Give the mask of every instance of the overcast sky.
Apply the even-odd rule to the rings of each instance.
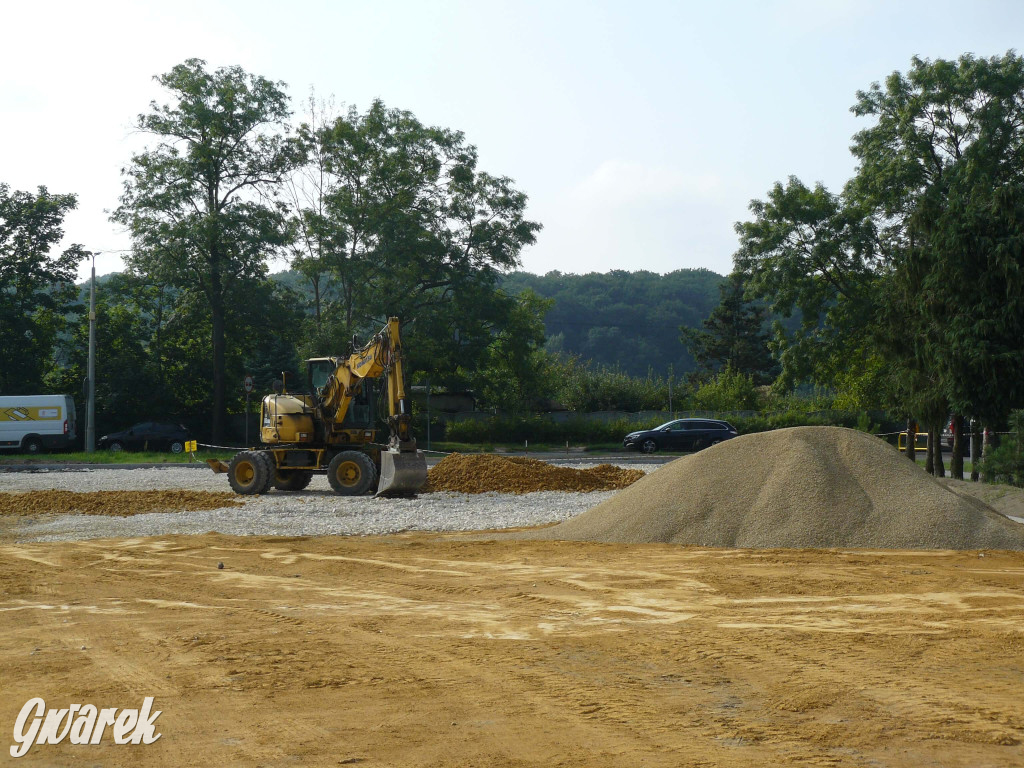
[[[481,169],[510,177],[530,197],[528,216],[544,224],[537,243],[522,253],[523,268],[534,273],[703,268],[726,274],[737,242],[732,224],[747,217],[748,202],[791,174],[838,191],[855,167],[848,149],[852,134],[867,124],[849,113],[856,91],[909,66],[911,57],[954,58],[965,52],[988,57],[1021,46],[1024,35],[1024,2],[794,0],[735,2],[531,2],[451,2],[208,0],[58,2],[4,4],[0,53],[0,180],[15,189],[77,193],[80,208],[66,219],[67,240],[104,253],[96,262],[100,274],[122,267],[116,252],[130,247],[129,238],[107,219],[121,192],[121,170],[145,141],[132,127],[151,100],[166,101],[152,77],[191,57],[205,58],[211,68],[232,64],[287,85],[297,120],[309,91],[364,110],[374,98],[412,112],[424,123],[461,130],[479,148]]]

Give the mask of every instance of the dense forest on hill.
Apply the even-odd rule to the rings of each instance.
[[[548,350],[563,356],[576,356],[597,366],[616,368],[633,376],[646,376],[649,371],[665,377],[671,367],[677,377],[695,369],[694,360],[680,340],[679,326],[699,327],[719,301],[719,286],[725,278],[707,269],[682,269],[663,275],[646,271],[630,272],[619,269],[608,273],[569,274],[553,271],[542,276],[518,270],[502,277],[501,287],[512,295],[528,290],[554,302],[544,319]],[[270,276],[273,280],[304,295],[310,292],[309,282],[297,271],[284,271]]]
[[[540,276],[525,272],[514,272],[503,278],[502,287],[512,294],[528,289],[555,302],[544,318],[548,351],[577,356],[599,366],[616,367],[631,375],[644,376],[651,370],[660,375],[667,375],[671,365],[676,375],[692,371],[695,365],[692,357],[680,340],[679,326],[699,327],[719,301],[719,286],[725,278],[707,269],[680,269],[664,275],[646,271],[630,272],[618,269],[607,273],[565,274],[555,271]]]

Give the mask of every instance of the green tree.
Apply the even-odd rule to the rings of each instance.
[[[480,363],[481,356],[515,313],[516,303],[497,293],[501,273],[518,265],[521,248],[533,242],[541,225],[525,218],[527,197],[508,178],[491,175],[477,168],[477,151],[459,131],[422,125],[410,112],[388,108],[376,100],[364,114],[351,107],[345,115],[323,125],[302,125],[296,142],[315,178],[309,204],[300,205],[293,218],[310,247],[300,266],[311,275],[328,270],[334,300],[326,303],[325,313],[333,315],[333,333],[344,338],[374,330],[385,315],[395,315],[407,322],[403,330],[412,368],[430,375],[435,383],[444,377],[468,381]]]
[[[474,381],[474,388],[484,404],[514,413],[533,407],[543,398],[549,398],[553,392],[550,357],[542,350],[545,339],[543,318],[553,302],[541,298],[530,291],[513,299],[514,307],[483,353]]]
[[[289,111],[283,86],[232,66],[208,73],[203,60],[191,59],[156,78],[172,97],[168,105],[151,104],[150,112],[139,116],[138,128],[157,139],[157,145],[133,157],[125,173],[124,192],[113,219],[127,226],[133,238],[133,251],[126,260],[131,269],[171,285],[203,295],[209,315],[210,367],[212,378],[211,434],[215,441],[223,438],[227,401],[226,335],[229,296],[239,297],[239,284],[258,282],[266,274],[268,253],[287,242],[283,213],[273,199],[292,161],[282,134]]]
[[[96,295],[96,404],[97,436],[109,431],[124,428],[139,421],[152,420],[167,421],[179,418],[173,397],[164,384],[153,342],[160,334],[158,328],[163,323],[162,313],[146,301],[146,287],[128,275],[115,274],[103,282]],[[78,393],[87,374],[89,327],[88,313],[82,313],[81,319],[62,344],[64,364],[50,376],[51,385],[64,391]],[[160,403],[161,413],[154,413],[153,403]]]
[[[727,367],[750,376],[756,385],[770,384],[780,370],[769,348],[770,335],[766,329],[766,313],[761,303],[749,301],[745,296],[743,274],[734,272],[720,286],[720,303],[703,322],[701,329],[681,327],[681,339],[697,362],[697,378],[705,378]]]
[[[945,402],[957,412],[975,416],[990,424],[999,423],[1024,399],[1024,276],[1022,266],[1024,228],[1024,59],[1012,53],[986,59],[963,55],[957,61],[914,59],[907,74],[897,72],[858,95],[854,113],[873,118],[875,124],[855,135],[852,150],[861,163],[848,189],[874,211],[886,249],[894,255],[896,277],[905,287],[907,331],[912,338],[918,378],[927,380],[931,393],[916,385],[917,401]]]
[[[786,318],[798,313],[800,326],[790,334],[778,320],[774,326],[774,350],[781,364],[780,384],[788,387],[806,380],[829,384],[848,367],[853,351],[864,347],[873,324],[878,277],[885,264],[876,249],[874,224],[864,211],[819,185],[811,189],[792,176],[785,186],[776,182],[765,200],[753,200],[749,207],[755,219],[735,225],[741,243],[734,257],[735,269],[746,283],[748,295],[764,301],[772,313]]]
[[[44,187],[39,187],[36,193],[10,190],[8,185],[0,183],[0,329],[0,394],[37,394],[43,387],[43,379],[53,359],[54,346],[76,294],[74,283],[77,266],[87,255],[80,245],[73,245],[56,255],[52,253],[63,237],[63,221],[68,212],[76,207],[77,200],[74,194],[52,194]]]

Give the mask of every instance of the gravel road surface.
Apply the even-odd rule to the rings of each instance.
[[[127,518],[71,514],[55,516],[24,517],[9,523],[7,534],[19,541],[52,541],[153,536],[168,534],[197,534],[213,531],[231,535],[319,536],[324,535],[376,535],[410,531],[441,531],[486,530],[541,525],[566,520],[609,498],[614,492],[571,493],[542,492],[519,495],[498,493],[473,494],[430,493],[411,499],[378,499],[371,497],[343,497],[332,493],[324,476],[316,476],[308,489],[301,493],[272,492],[260,497],[239,497],[245,504],[217,510],[139,514]],[[230,491],[226,476],[195,468],[165,468],[157,469],[102,469],[0,473],[0,493],[39,490],[65,490],[72,491],[184,489],[214,491]],[[651,472],[661,465],[629,462],[622,465]],[[580,468],[596,466],[596,462],[573,464]]]

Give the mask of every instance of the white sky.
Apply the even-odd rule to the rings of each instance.
[[[129,248],[129,238],[107,219],[121,192],[121,170],[145,141],[132,127],[152,99],[166,100],[152,78],[190,57],[204,58],[211,68],[238,64],[251,73],[287,83],[297,119],[310,89],[363,110],[378,96],[390,107],[409,109],[424,123],[462,130],[480,152],[482,170],[510,176],[530,198],[528,216],[544,225],[536,244],[523,252],[523,269],[537,273],[704,267],[727,274],[736,245],[733,223],[746,218],[748,203],[791,174],[838,190],[855,168],[848,149],[852,133],[868,124],[849,113],[856,91],[909,66],[911,56],[954,58],[967,51],[982,56],[1000,55],[1024,41],[1024,2],[921,0],[767,0],[743,2],[569,1],[293,0],[184,0],[162,4],[123,0],[43,3],[5,3],[0,28],[0,180],[17,189],[77,193],[80,207],[66,221],[67,240],[106,254],[97,259],[98,274],[122,268],[116,250]]]

